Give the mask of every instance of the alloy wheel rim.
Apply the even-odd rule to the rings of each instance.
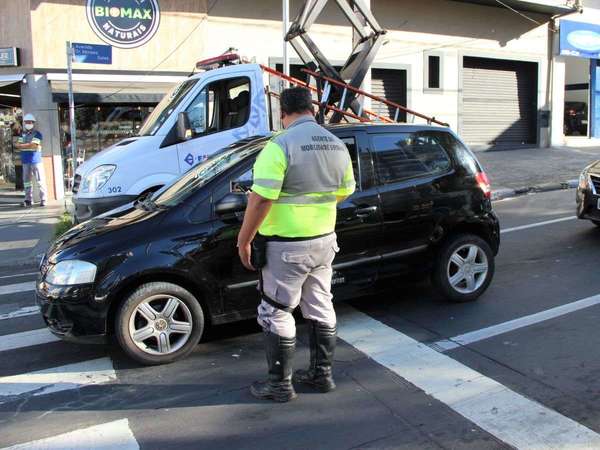
[[[129,335],[136,347],[148,354],[163,356],[174,353],[180,349],[189,341],[193,327],[193,320],[191,312],[185,303],[175,296],[164,294],[148,297],[136,307],[129,320]]]
[[[458,292],[462,294],[470,294],[478,290],[484,283],[487,277],[489,268],[488,259],[484,251],[478,246],[474,244],[467,244],[460,247],[453,252],[447,264],[447,278],[450,285]]]

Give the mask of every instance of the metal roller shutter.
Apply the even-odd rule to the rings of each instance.
[[[401,105],[406,106],[407,100],[407,81],[406,70],[382,69],[372,69],[371,76],[371,92],[373,95],[383,97],[391,101]],[[394,119],[396,111],[395,108],[390,108],[386,105],[380,102],[372,102],[372,110],[377,114]],[[399,115],[399,120],[405,123],[407,114],[401,111]]]
[[[476,146],[488,146],[515,147],[535,144],[537,133],[537,63],[469,57],[464,57],[463,64],[462,117],[461,136],[467,143]]]

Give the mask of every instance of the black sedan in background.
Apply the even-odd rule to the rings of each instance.
[[[114,334],[127,355],[144,364],[163,364],[183,358],[195,348],[207,326],[255,317],[259,298],[256,272],[246,271],[239,261],[236,243],[252,178],[252,165],[267,139],[258,137],[226,148],[145,200],[113,210],[75,227],[59,238],[43,258],[36,293],[45,321],[53,333],[67,340],[98,341]],[[448,128],[410,125],[359,125],[338,125],[330,128],[345,144],[351,154],[358,190],[338,206],[337,234],[340,250],[334,262],[333,286],[336,300],[372,293],[377,280],[418,272],[429,274],[438,292],[451,301],[473,301],[483,294],[492,280],[499,243],[499,223],[492,209],[490,184],[475,157]]]
[[[580,175],[579,182],[576,195],[577,213],[578,218],[583,219],[590,220],[596,225],[600,227],[600,161],[596,161],[585,168]]]

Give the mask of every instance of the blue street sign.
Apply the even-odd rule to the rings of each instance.
[[[8,48],[0,48],[0,66],[4,67],[9,66],[15,67],[19,65],[18,49],[14,47],[10,47]]]
[[[108,45],[89,44],[81,43],[72,43],[73,55],[73,62],[80,63],[103,64],[112,64],[112,47]]]
[[[595,24],[580,22],[560,20],[560,55],[576,56],[595,59],[600,58],[600,26]]]

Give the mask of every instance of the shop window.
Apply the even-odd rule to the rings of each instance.
[[[424,69],[425,81],[425,88],[432,90],[441,90],[443,86],[442,85],[442,55],[440,54],[425,53]]]
[[[96,153],[124,139],[138,134],[143,123],[153,109],[154,105],[101,104],[103,105],[78,105],[75,110],[78,151],[87,160]],[[67,105],[61,105],[60,109],[61,137],[61,145],[63,153],[63,161],[71,157],[70,150],[71,137],[70,132],[68,110]]]
[[[240,127],[247,123],[250,110],[250,80],[246,76],[237,78],[215,81],[204,88],[194,99],[186,109],[194,137]]]

